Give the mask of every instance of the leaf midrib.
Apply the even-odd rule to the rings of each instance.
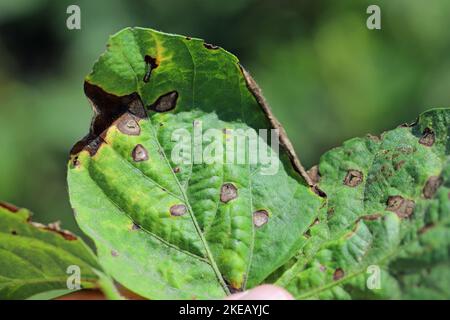
[[[226,294],[230,293],[228,288],[218,267],[214,259],[208,244],[201,230],[194,214],[187,195],[182,186],[179,180],[176,176],[164,150],[161,145],[154,127],[152,120],[147,113],[147,118],[150,123],[150,127],[151,129],[158,148],[162,155],[167,165],[170,170],[172,175],[175,180],[187,207],[191,218],[198,235],[203,245],[206,252],[207,257],[214,272],[219,282]],[[154,33],[151,33],[151,35],[155,41],[156,45],[156,50],[161,47],[161,43]],[[191,53],[187,47],[190,54],[195,73],[195,64]],[[136,73],[129,62],[131,69],[136,75]],[[138,86],[136,88],[139,92],[141,94]]]

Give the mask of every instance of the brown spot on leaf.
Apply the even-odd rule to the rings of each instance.
[[[268,212],[265,210],[258,210],[253,213],[253,224],[258,228],[264,225],[268,222],[269,216]]]
[[[351,187],[355,187],[359,185],[363,180],[363,174],[361,171],[355,170],[349,170],[345,178],[344,179],[344,184]]]
[[[141,131],[140,127],[138,123],[138,118],[131,114],[127,112],[128,113],[124,113],[116,122],[116,125],[119,131],[123,133],[123,134],[135,136],[139,135]]]
[[[18,234],[16,230],[11,230],[11,234],[13,235],[17,235]]]
[[[433,131],[429,128],[428,127],[424,129],[422,136],[419,140],[419,143],[426,146],[430,147],[434,144],[435,140],[435,135]]]
[[[149,110],[150,109],[157,112],[166,112],[172,110],[176,107],[176,103],[178,98],[178,92],[176,91],[172,91],[159,97],[153,104],[149,106]]]
[[[343,269],[339,268],[338,268],[334,271],[333,276],[333,280],[336,281],[342,279],[345,275],[345,273]]]
[[[220,48],[219,46],[214,45],[204,42],[203,44],[205,48],[212,50],[216,50]]]
[[[147,69],[146,73],[144,76],[143,81],[147,83],[150,79],[151,74],[152,70],[158,67],[158,65],[156,59],[148,55],[146,55],[144,59],[145,59],[145,61]]]
[[[85,82],[84,85],[84,91],[89,100],[94,111],[94,117],[91,124],[89,134],[75,144],[72,148],[70,153],[73,155],[85,150],[89,152],[91,156],[95,155],[101,145],[105,142],[102,137],[113,123],[126,112],[128,112],[139,118],[146,118],[146,112],[138,94],[134,93],[129,95],[119,97],[108,93],[98,86]]]
[[[173,172],[175,173],[179,173],[180,172],[180,168],[179,167],[175,167],[174,169],[173,167]]]
[[[430,199],[433,197],[437,190],[441,185],[443,181],[441,177],[435,176],[431,176],[427,181],[423,189],[423,194],[426,199]]]
[[[148,153],[144,146],[143,146],[140,144],[139,144],[135,146],[135,147],[132,151],[132,157],[135,162],[139,162],[148,160]]]
[[[407,199],[405,199],[402,197],[397,195],[395,196],[390,196],[387,201],[387,205],[386,210],[396,213],[398,217],[402,218],[406,218],[410,217],[413,213],[414,212],[415,202],[411,200]]]
[[[186,206],[182,204],[177,204],[179,205],[173,205],[170,209],[170,214],[173,216],[181,216],[185,214],[186,214],[187,210]]]
[[[84,149],[88,151],[91,156],[94,156],[102,145],[105,143],[106,143],[101,136],[98,136],[89,141],[89,143],[88,144],[84,146]]]
[[[226,183],[222,185],[221,189],[220,200],[225,203],[226,203],[238,197],[238,195],[237,188],[231,183]]]
[[[111,254],[113,257],[117,257],[119,254],[116,250],[112,249],[114,250],[111,250]]]
[[[312,167],[307,171],[307,173],[311,179],[311,181],[315,184],[319,183],[320,179],[320,175],[318,165],[316,165]]]

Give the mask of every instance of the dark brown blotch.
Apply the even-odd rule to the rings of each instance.
[[[265,210],[258,210],[253,213],[253,224],[258,228],[263,226],[264,225],[268,222],[269,216],[268,212]]]
[[[346,177],[344,179],[344,184],[350,187],[355,187],[359,185],[363,180],[363,174],[361,171],[355,170],[349,170],[347,173]]]
[[[115,250],[111,250],[111,255],[114,257],[116,257],[120,254]]]
[[[94,110],[95,116],[91,124],[89,134],[75,144],[72,148],[70,152],[73,156],[83,150],[87,150],[91,156],[95,155],[98,150],[105,142],[103,138],[110,126],[120,117],[125,113],[129,112],[139,118],[143,118],[146,117],[146,112],[138,94],[136,93],[124,96],[116,96],[108,93],[99,87],[86,82],[85,81],[84,87],[86,96],[87,96]]]
[[[339,268],[338,268],[334,271],[333,276],[333,280],[336,281],[342,279],[345,275],[345,273],[343,269]]]
[[[435,176],[431,176],[427,181],[423,189],[423,195],[426,199],[430,199],[433,197],[437,190],[441,185],[443,181],[441,177]]]
[[[426,146],[430,147],[433,146],[433,145],[435,141],[435,133],[428,127],[424,129],[422,136],[419,140],[419,143]]]
[[[17,235],[18,234],[16,230],[11,230],[11,234],[13,235]]]
[[[151,74],[152,70],[158,67],[158,65],[156,59],[148,55],[146,55],[144,59],[145,59],[146,67],[147,68],[146,73],[144,76],[143,81],[147,83],[150,79]]]
[[[398,195],[394,195],[396,196],[390,196],[387,201],[387,205],[386,210],[396,213],[398,217],[402,218],[407,218],[411,216],[413,214],[415,206],[415,202],[413,200],[405,199]]]
[[[173,205],[170,209],[170,214],[173,216],[181,216],[186,214],[187,210],[186,206],[182,204],[176,204],[178,205]]]
[[[180,172],[180,168],[179,167],[175,167],[174,169],[173,167],[173,172],[175,173],[179,173]]]
[[[157,112],[166,112],[174,109],[176,106],[177,101],[178,97],[178,92],[176,91],[172,91],[159,97],[153,104],[149,106],[149,110],[150,109]]]
[[[226,183],[222,185],[221,189],[220,198],[221,202],[226,203],[238,197],[238,195],[237,188],[231,183]]]
[[[148,160],[148,153],[144,146],[143,146],[140,144],[139,144],[135,146],[135,147],[132,151],[132,157],[135,162],[139,162]]]
[[[87,150],[90,155],[90,156],[94,156],[97,152],[99,149],[105,142],[101,136],[99,136],[94,138],[85,146],[85,150]]]

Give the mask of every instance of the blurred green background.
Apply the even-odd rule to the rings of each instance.
[[[82,89],[83,79],[105,47],[108,36],[127,26],[142,26],[201,38],[227,49],[237,55],[261,86],[276,115],[285,126],[305,167],[314,166],[323,152],[351,137],[372,133],[376,134],[402,123],[412,121],[420,111],[436,106],[450,106],[450,0],[324,1],[276,0],[229,0],[225,1],[201,0],[128,1],[122,0],[96,1],[0,0],[0,198],[35,211],[35,221],[47,222],[61,220],[65,228],[76,230],[67,195],[66,178],[66,164],[71,145],[87,133],[92,113]],[[366,9],[369,4],[378,4],[381,8],[382,30],[366,29]],[[66,7],[77,3],[81,8],[81,30],[67,30],[66,25]]]

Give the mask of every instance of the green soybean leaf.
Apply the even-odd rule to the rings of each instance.
[[[92,288],[97,287],[97,281],[101,272],[95,256],[82,240],[70,233],[60,229],[55,224],[47,226],[32,222],[30,212],[25,209],[20,209],[5,203],[0,203],[0,299],[49,299],[75,291],[77,283],[75,278],[79,272],[80,288]]]
[[[291,145],[279,124],[270,111],[254,81],[242,67],[236,57],[222,49],[197,39],[161,33],[150,29],[128,28],[109,38],[107,51],[100,57],[85,82],[85,92],[96,112],[89,134],[72,148],[68,172],[70,199],[80,226],[95,242],[101,264],[120,283],[142,296],[150,298],[220,298],[231,292],[255,286],[294,256],[306,242],[300,236],[315,219],[323,202],[292,150]],[[195,160],[195,154],[186,155],[188,162],[176,162],[172,154],[178,145],[173,136],[177,129],[195,136],[198,129],[203,134],[209,129],[220,130],[216,142],[224,148],[231,132],[239,130],[252,133],[260,129],[277,129],[281,131],[279,155],[269,157],[275,169],[267,175],[268,163],[261,160],[251,162],[248,147],[242,162]],[[198,144],[206,151],[210,142],[206,139],[199,144],[193,140],[188,143],[194,150]],[[259,149],[269,152],[273,148],[258,136]]]
[[[450,276],[449,271],[450,259],[450,109],[434,109],[421,115],[415,124],[401,126],[378,137],[371,136],[349,140],[340,147],[323,154],[314,178],[319,181],[319,186],[327,195],[327,211],[308,232],[309,240],[293,263],[276,274],[276,283],[285,287],[298,298],[344,299],[353,298],[433,298],[450,299]]]

